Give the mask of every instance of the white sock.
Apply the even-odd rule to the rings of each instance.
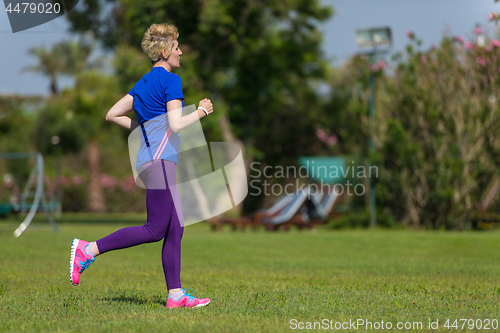
[[[93,242],[89,243],[85,248],[85,252],[93,258],[95,258],[95,256],[94,252],[92,248],[93,244]]]
[[[182,290],[174,293],[170,293],[169,291],[168,296],[170,298],[172,298],[176,300],[180,299],[184,294]]]

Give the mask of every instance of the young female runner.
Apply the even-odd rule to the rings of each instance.
[[[171,308],[182,307],[199,307],[209,304],[209,298],[199,299],[192,296],[183,289],[180,282],[181,241],[183,233],[183,224],[179,221],[182,211],[176,212],[173,198],[176,194],[168,188],[175,180],[175,170],[180,142],[178,131],[190,125],[214,111],[210,99],[200,101],[198,109],[187,116],[182,116],[181,108],[185,106],[180,77],[170,71],[180,67],[180,58],[182,54],[177,40],[179,32],[175,26],[166,24],[154,24],[145,32],[141,45],[153,66],[150,72],[144,75],[129,93],[115,104],[107,113],[106,120],[132,131],[138,126],[142,126],[142,133],[146,133],[144,125],[147,121],[165,114],[165,106],[168,113],[168,123],[160,134],[156,131],[145,138],[146,146],[142,142],[138,155],[147,156],[152,156],[151,160],[143,164],[138,171],[140,177],[147,189],[146,203],[147,207],[147,222],[142,226],[124,228],[92,243],[75,238],[71,245],[70,278],[73,285],[78,285],[81,273],[94,261],[96,256],[110,251],[163,240],[162,262],[168,290],[167,307]],[[125,115],[133,110],[136,112],[138,123]],[[144,148],[151,154],[144,154]],[[161,181],[164,186],[157,186]]]

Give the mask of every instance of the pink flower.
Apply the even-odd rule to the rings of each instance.
[[[316,134],[317,138],[324,142],[325,142],[327,138],[326,134],[322,129],[318,129],[316,132]]]
[[[75,175],[71,177],[71,182],[72,184],[77,186],[82,184],[84,181],[83,177],[80,175]]]
[[[493,21],[495,18],[494,14],[492,13],[490,13],[489,16],[489,21]]]
[[[414,33],[410,30],[407,30],[405,33],[406,36],[411,39],[414,39],[415,37]]]
[[[333,146],[337,143],[338,139],[336,135],[333,134],[329,136],[326,142],[328,145]]]
[[[464,42],[464,41],[463,37],[459,36],[454,36],[453,39],[463,44]]]
[[[426,62],[427,64],[427,57],[426,56],[422,56],[421,58],[421,62],[425,64]]]
[[[493,38],[490,42],[490,45],[496,47],[500,47],[500,40],[494,39]]]
[[[376,64],[372,64],[370,68],[372,72],[376,72],[379,71],[379,66]]]
[[[379,60],[378,62],[378,66],[381,70],[385,68],[386,66],[386,62],[383,60]]]
[[[100,176],[100,180],[101,186],[112,192],[113,191],[114,191],[116,184],[116,179],[113,177],[105,174],[101,174]]]
[[[485,50],[488,52],[490,52],[492,49],[491,45],[489,45],[485,47]]]
[[[63,175],[61,175],[60,181],[62,186],[68,186],[72,183]]]
[[[477,62],[483,67],[487,66],[486,65],[486,61],[483,58],[479,57],[477,57],[476,59],[476,63]]]
[[[465,45],[465,48],[469,50],[473,48],[473,44],[471,42],[467,42],[463,45]]]
[[[482,34],[482,29],[480,27],[476,27],[474,30],[474,33],[478,35],[481,34]]]

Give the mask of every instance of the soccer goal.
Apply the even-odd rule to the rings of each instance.
[[[15,153],[0,153],[0,160],[19,159],[24,159],[28,160],[34,158],[35,162],[20,198],[20,202],[12,206],[17,210],[24,212],[28,212],[27,216],[15,231],[14,234],[17,238],[25,231],[32,221],[35,215],[39,211],[44,212],[47,219],[56,232],[60,231],[51,214],[55,212],[57,204],[53,199],[49,204],[46,200],[46,194],[44,190],[44,163],[43,156],[37,152],[17,152]]]

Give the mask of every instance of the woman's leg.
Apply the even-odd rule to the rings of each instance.
[[[170,211],[170,222],[166,231],[162,249],[162,264],[169,293],[181,292],[180,272],[181,264],[181,241],[183,233],[183,225],[180,224],[179,215],[182,216],[182,212],[177,211],[182,209],[176,184],[176,165],[171,162],[165,162],[163,165],[166,179],[169,186],[169,191],[172,197],[173,207]]]
[[[142,180],[153,188],[147,188],[147,221],[145,225],[125,228],[119,230],[91,244],[85,241],[75,238],[72,243],[71,249],[70,268],[70,277],[71,281],[74,285],[78,285],[81,273],[93,262],[97,254],[119,249],[126,248],[140,244],[159,241],[164,238],[171,222],[175,205],[167,181],[167,175],[163,161],[154,161],[141,175]],[[175,175],[175,164],[171,162],[164,162],[171,167],[168,169]]]
[[[180,278],[181,258],[181,241],[184,228],[182,224],[179,220],[179,212],[174,209],[172,213],[172,218],[167,231],[163,244],[162,261],[166,280],[169,291],[166,306],[169,308],[174,308],[185,307],[189,308],[206,306],[210,303],[210,299],[206,298],[200,299],[193,296],[181,288]],[[177,191],[176,190],[172,192],[175,200],[178,196]],[[182,210],[180,205],[178,202],[177,209]]]
[[[145,243],[156,242],[164,238],[169,226],[174,205],[169,190],[148,189],[146,201],[147,205],[147,222],[142,226],[134,226],[121,229],[95,242],[100,254],[114,250],[126,248]]]
[[[130,247],[145,243],[155,242],[164,238],[171,222],[171,217],[174,210],[174,202],[168,186],[166,170],[171,172],[173,164],[173,171],[175,176],[175,163],[158,160],[141,173],[141,178],[147,186],[147,195],[146,199],[147,211],[147,222],[142,226],[127,227],[119,230],[95,242],[100,254],[113,250],[121,249]]]
[[[196,307],[205,306],[211,302],[209,298],[200,299],[195,297],[181,289],[180,275],[181,261],[181,240],[183,235],[184,225],[182,207],[179,194],[176,186],[175,177],[175,169],[166,167],[166,173],[169,181],[171,193],[174,203],[174,208],[172,212],[171,220],[164,239],[162,255],[162,260],[165,277],[169,291],[166,307],[170,308],[187,307]]]
[[[180,224],[176,210],[173,208],[171,221],[169,225],[163,242],[162,259],[163,268],[167,285],[169,291],[176,289],[181,288],[180,276],[181,262],[181,241],[184,229]]]

